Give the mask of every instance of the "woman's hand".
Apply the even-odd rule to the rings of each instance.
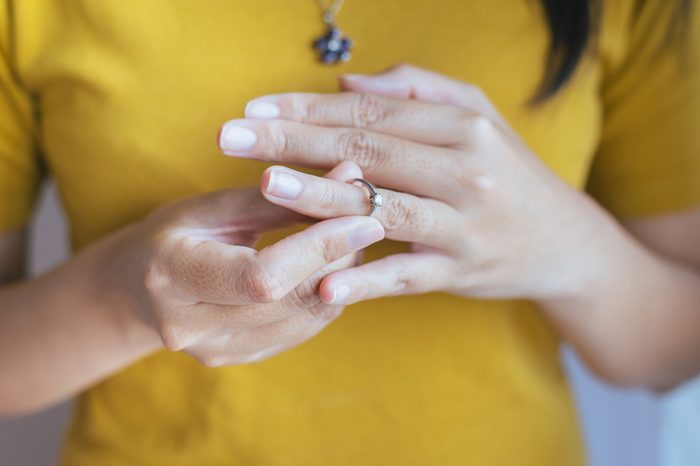
[[[260,233],[289,224],[301,216],[267,203],[255,188],[224,191],[181,201],[161,208],[135,227],[125,232],[114,251],[111,283],[128,290],[129,307],[137,312],[140,319],[156,331],[169,350],[183,350],[209,366],[237,364],[261,360],[304,342],[320,331],[340,314],[343,306],[321,303],[317,293],[318,282],[327,274],[354,265],[356,252],[383,238],[383,229],[376,220],[361,216],[343,216],[318,223],[259,251],[251,247]],[[353,164],[343,164],[328,174],[337,180],[352,178],[359,174]]]
[[[383,237],[383,230],[377,220],[361,216],[337,218],[320,222],[259,251],[251,247],[259,233],[301,220],[310,220],[264,200],[256,188],[207,194],[166,205],[145,219],[97,240],[56,269],[32,280],[10,283],[0,287],[0,415],[27,413],[67,398],[163,347],[187,352],[205,364],[215,366],[257,361],[299,344],[313,336],[340,314],[342,306],[321,303],[317,291],[318,282],[328,273],[353,265],[359,250]],[[326,176],[340,181],[361,175],[353,164],[342,164]],[[0,256],[13,257],[8,248],[22,243],[0,238]]]
[[[385,203],[372,214],[384,225],[388,238],[413,243],[412,253],[393,255],[365,265],[332,273],[322,281],[321,296],[325,302],[345,304],[382,296],[433,291],[446,291],[467,296],[509,298],[558,299],[580,291],[599,270],[599,263],[586,251],[601,225],[613,224],[586,196],[569,187],[539,161],[477,88],[414,68],[400,67],[381,77],[350,77],[342,82],[351,93],[321,95],[296,93],[267,96],[251,101],[246,108],[246,119],[228,122],[221,131],[220,146],[227,155],[327,169],[347,160],[359,164],[367,179],[380,186]],[[368,196],[363,188],[276,166],[266,170],[262,185],[264,196],[273,203],[316,218],[367,214]]]

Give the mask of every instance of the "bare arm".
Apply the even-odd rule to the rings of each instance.
[[[257,252],[250,247],[261,232],[287,225],[298,216],[266,202],[256,189],[238,189],[203,195],[165,206],[148,217],[97,242],[57,269],[34,280],[9,282],[0,288],[0,415],[28,412],[66,398],[159,348],[186,352],[208,366],[239,364],[265,359],[310,339],[341,314],[343,306],[321,303],[316,293],[318,282],[328,273],[352,265],[355,252],[383,238],[384,231],[376,220],[362,216],[340,218],[319,222]],[[3,278],[20,275],[22,233],[7,233],[0,240]],[[327,175],[344,179],[356,177],[354,168],[341,165]]]
[[[347,304],[383,296],[441,291],[469,297],[527,299],[539,304],[563,338],[572,343],[594,371],[614,383],[666,389],[700,372],[700,213],[694,212],[636,221],[623,227],[590,197],[563,182],[530,151],[479,89],[425,70],[403,65],[379,75],[346,77],[341,83],[347,92],[339,95],[290,93],[262,96],[247,103],[246,118],[225,123],[219,145],[225,155],[324,168],[345,159],[359,163],[366,177],[380,186],[385,206],[372,213],[386,226],[388,238],[412,243],[411,254],[398,254],[329,275],[321,283],[320,294],[328,302]],[[270,201],[317,219],[367,212],[367,192],[344,183],[337,183],[279,166],[267,169],[261,188]],[[303,188],[295,195],[277,189],[277,176],[293,176]],[[245,128],[256,133],[255,144],[242,147],[228,128]],[[277,106],[271,121],[269,105]]]
[[[0,235],[1,276],[5,285],[0,288],[0,413],[7,414],[20,413],[40,408],[68,396],[158,347],[159,339],[154,331],[139,323],[101,280],[102,273],[100,259],[115,240],[103,241],[78,256],[73,260],[48,274],[30,281],[20,281],[24,252],[25,236],[23,232],[13,232]]]
[[[546,303],[544,309],[567,339],[571,341],[594,371],[610,381],[626,385],[643,385],[658,389],[668,389],[700,373],[700,208],[687,212],[629,222],[625,225],[633,237],[609,227],[601,231],[598,253],[602,256],[596,279],[592,280],[588,292],[569,300]]]

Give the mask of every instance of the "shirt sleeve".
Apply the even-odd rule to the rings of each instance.
[[[41,172],[35,138],[37,128],[31,96],[18,79],[11,66],[14,56],[7,12],[4,6],[0,8],[0,231],[10,230],[23,226],[30,217],[41,177]]]
[[[678,1],[655,0],[644,2],[638,14],[630,14],[621,43],[623,51],[617,64],[606,68],[601,91],[604,110],[602,134],[598,151],[593,162],[588,183],[588,191],[618,218],[630,218],[663,214],[687,209],[700,205],[700,81],[697,26],[699,16],[694,13],[682,19],[688,32],[685,41],[674,41],[670,38],[678,26],[674,21]]]

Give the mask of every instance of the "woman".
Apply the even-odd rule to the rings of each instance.
[[[598,6],[584,2],[351,0],[324,6],[327,21],[338,20],[357,42],[351,61],[332,67],[317,61],[307,44],[322,25],[314,2],[250,1],[182,2],[109,2],[25,0],[3,6],[1,200],[3,288],[0,292],[0,408],[3,413],[28,412],[82,391],[62,460],[66,465],[183,464],[483,464],[564,465],[584,463],[573,406],[557,355],[560,338],[573,344],[596,371],[613,382],[668,388],[694,374],[700,365],[700,278],[695,238],[700,231],[699,86],[691,40],[686,52],[667,37],[686,4],[662,0],[605,2]],[[20,281],[26,223],[44,165],[57,180],[71,224],[76,256],[57,270],[31,281]],[[318,43],[322,62],[348,58],[349,42],[332,44],[333,34]],[[338,74],[372,72],[403,60],[415,63],[375,75],[346,76],[336,94]],[[329,170],[322,177],[250,159]],[[306,228],[266,233],[310,217],[322,220]],[[221,158],[210,142],[217,126],[232,118],[220,131]],[[356,253],[386,237],[390,240],[368,249],[362,266]],[[373,188],[357,178],[377,184],[385,202],[379,207]]]

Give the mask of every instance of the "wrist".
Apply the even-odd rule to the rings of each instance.
[[[135,225],[129,225],[99,241],[84,251],[89,276],[93,278],[90,285],[91,292],[120,334],[128,347],[148,352],[153,351],[162,347],[162,342],[159,335],[152,326],[142,317],[143,313],[139,311],[136,287],[131,282],[133,278],[133,273],[127,266],[130,260],[129,245]]]
[[[597,300],[608,293],[609,288],[616,285],[617,280],[624,276],[624,270],[639,257],[640,249],[634,241],[611,216],[586,195],[582,194],[582,209],[573,210],[576,221],[572,218],[565,222],[566,228],[560,235],[566,239],[560,252],[556,254],[558,258],[547,282],[547,289],[534,300],[542,307],[550,309],[565,308],[595,309]]]

